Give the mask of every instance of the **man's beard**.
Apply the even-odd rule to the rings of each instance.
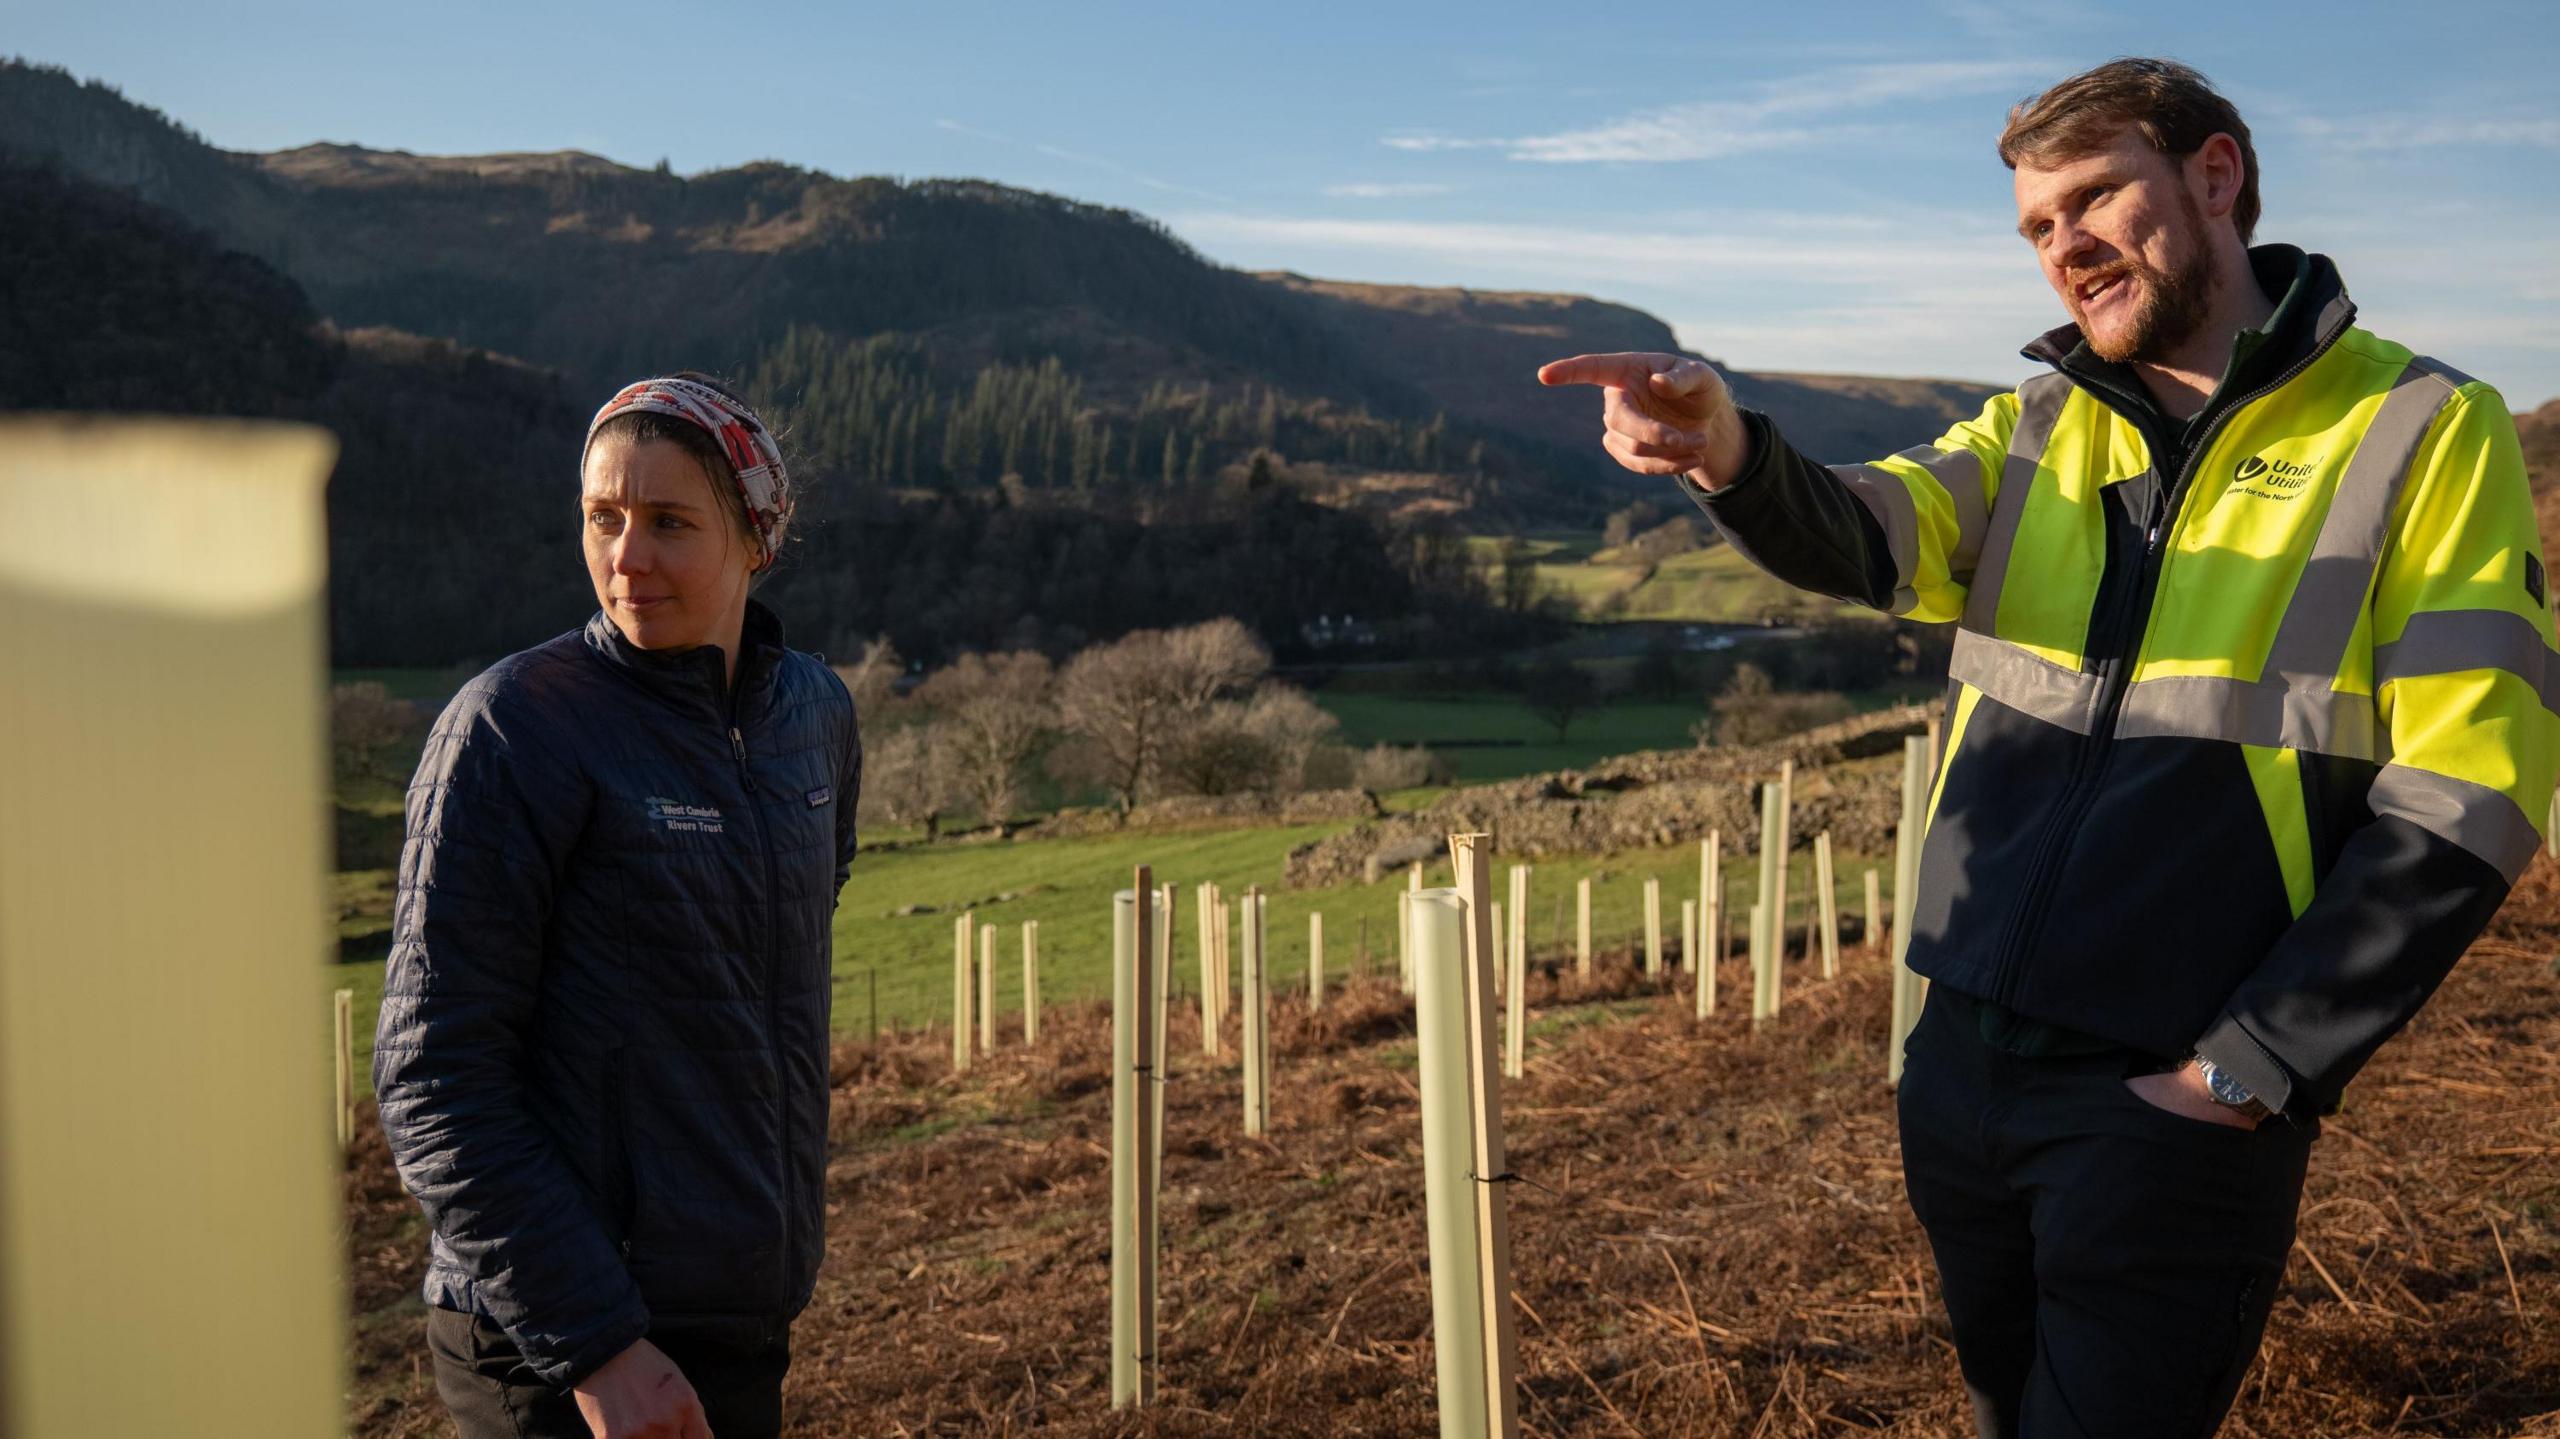
[[[2074,274],[2071,312],[2092,352],[2111,363],[2157,362],[2190,340],[2210,315],[2214,278],[2201,215],[2192,198],[2182,194],[2187,234],[2194,246],[2189,255],[2166,272],[2129,256]],[[2101,343],[2088,322],[2076,297],[2079,285],[2117,274],[2140,282],[2142,297],[2122,338],[2111,344]]]

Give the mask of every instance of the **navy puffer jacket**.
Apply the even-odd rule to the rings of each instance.
[[[843,684],[813,656],[786,650],[772,613],[751,601],[733,694],[715,646],[675,653],[636,650],[601,611],[584,628],[495,664],[457,695],[436,723],[407,796],[407,832],[373,1066],[383,1126],[403,1179],[433,1227],[425,1301],[497,1322],[548,1384],[570,1386],[658,1325],[715,1324],[777,1330],[808,1302],[821,1256],[833,904],[853,858],[860,756],[852,702]]]

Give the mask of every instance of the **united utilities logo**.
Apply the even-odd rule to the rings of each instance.
[[[2306,463],[2255,455],[2239,461],[2234,470],[2235,486],[2240,492],[2270,499],[2295,499],[2319,472],[2326,457],[2316,457]]]
[[[663,826],[668,832],[718,834],[724,831],[724,816],[717,808],[691,804],[652,795],[645,800],[649,818]]]

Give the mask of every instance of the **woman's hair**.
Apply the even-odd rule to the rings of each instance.
[[[761,543],[735,470],[719,441],[702,427],[679,417],[649,410],[632,409],[612,417],[597,428],[588,445],[613,436],[635,445],[657,441],[671,442],[701,463],[737,536],[752,543]],[[687,380],[712,389],[743,410],[752,407],[724,382],[701,371],[675,371],[671,378]]]

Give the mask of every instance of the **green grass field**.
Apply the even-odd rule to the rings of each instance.
[[[1192,886],[1214,880],[1232,901],[1255,883],[1267,890],[1267,948],[1275,992],[1304,990],[1310,912],[1324,913],[1328,975],[1347,974],[1357,963],[1364,920],[1372,971],[1389,972],[1394,965],[1396,894],[1408,882],[1401,872],[1373,883],[1294,892],[1277,888],[1288,850],[1343,827],[1336,824],[1092,838],[918,845],[867,852],[857,861],[835,917],[835,1025],[840,1034],[859,1036],[869,1031],[874,983],[882,1026],[949,1022],[955,917],[968,905],[979,921],[998,926],[996,973],[1000,1040],[1018,1043],[1021,994],[1020,925],[1039,921],[1044,1000],[1053,1003],[1107,995],[1112,892],[1129,885],[1134,864],[1151,863],[1158,881],[1180,887],[1174,992],[1198,993],[1197,911]],[[1696,897],[1698,851],[1688,847],[1549,859],[1533,867],[1530,933],[1533,955],[1570,955],[1576,881],[1594,875],[1594,941],[1603,949],[1641,941],[1643,881],[1662,881],[1666,947],[1677,946],[1681,899]],[[380,994],[390,873],[362,870],[339,876],[341,899],[370,900],[380,912],[341,918],[341,932],[376,938],[349,946],[355,957],[328,966],[326,988],[354,990],[360,1073],[367,1069]],[[1737,950],[1757,880],[1756,865],[1728,854],[1724,878]],[[1860,904],[1862,876],[1872,857],[1837,855],[1838,900],[1845,916]],[[1791,896],[1810,895],[1813,865],[1805,854],[1790,869]],[[1426,867],[1426,885],[1452,882],[1446,857]],[[1496,894],[1506,894],[1508,862],[1497,857]],[[931,914],[894,914],[910,904],[934,906]],[[989,903],[1007,891],[1022,897]]]
[[[1327,690],[1313,694],[1318,703],[1341,722],[1345,741],[1363,747],[1377,743],[1429,746],[1453,764],[1460,782],[1482,782],[1589,765],[1609,756],[1650,749],[1686,749],[1693,743],[1688,728],[1705,714],[1701,701],[1615,701],[1576,716],[1560,744],[1551,725],[1533,714],[1518,695],[1491,691],[1438,694]]]

